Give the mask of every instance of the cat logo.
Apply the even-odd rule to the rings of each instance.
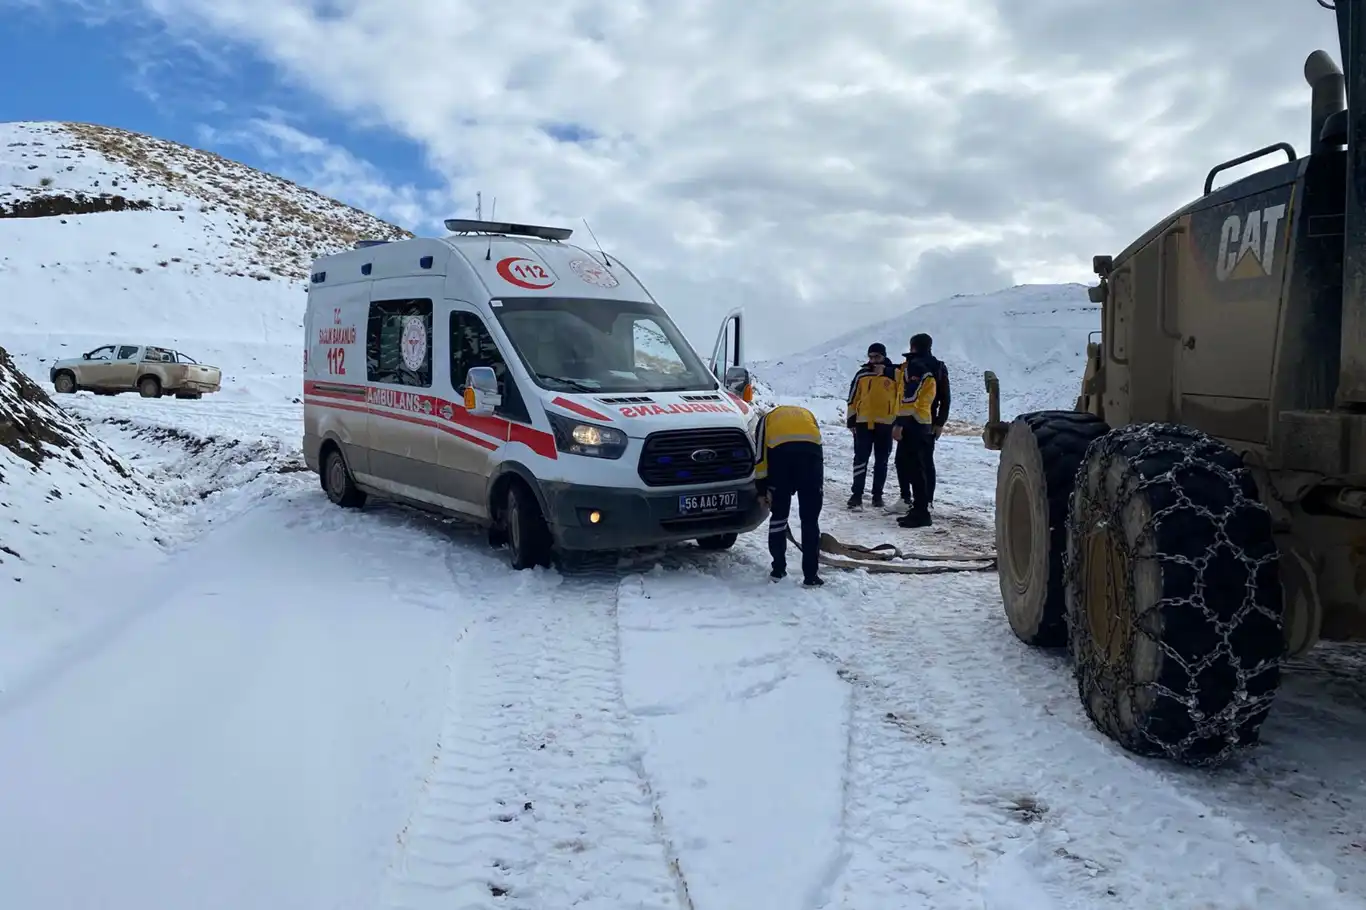
[[[1250,212],[1242,216],[1236,213],[1230,214],[1222,224],[1216,264],[1216,275],[1219,281],[1265,278],[1273,275],[1280,231],[1287,208],[1286,204],[1282,203]]]

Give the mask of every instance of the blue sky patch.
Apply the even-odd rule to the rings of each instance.
[[[95,22],[72,15],[66,5],[16,7],[0,0],[6,27],[6,53],[0,56],[0,121],[83,121],[118,127],[203,148],[300,182],[310,183],[307,156],[291,158],[287,150],[241,140],[254,121],[279,123],[335,146],[373,166],[388,186],[412,186],[420,192],[443,193],[447,180],[427,167],[422,147],[381,127],[339,115],[311,92],[292,83],[279,70],[242,45],[216,45],[210,50],[199,50],[142,16],[122,15]],[[408,210],[381,211],[362,193],[348,194],[345,185],[333,181],[325,192],[424,234],[440,230],[439,224],[416,224]],[[571,127],[553,134],[562,141],[583,141],[588,131]]]

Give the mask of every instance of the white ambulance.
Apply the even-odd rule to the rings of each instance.
[[[695,539],[705,549],[725,549],[767,517],[755,493],[752,430],[757,420],[749,374],[742,361],[740,310],[726,316],[709,363],[703,361],[646,289],[620,261],[568,244],[569,229],[452,219],[447,238],[359,242],[355,249],[316,260],[307,292],[303,454],[333,502],[359,508],[370,495],[475,521],[488,528],[491,544],[507,547],[515,569],[549,564],[556,553],[647,546]]]

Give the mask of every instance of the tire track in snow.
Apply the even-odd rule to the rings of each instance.
[[[563,577],[553,572],[512,573],[500,560],[455,541],[448,560],[454,584],[450,596],[478,605],[478,617],[453,652],[448,712],[419,805],[400,838],[399,852],[386,885],[386,907],[535,909],[562,907],[686,910],[661,831],[661,822],[622,700],[616,610],[618,577],[602,573]]]
[[[989,612],[996,584],[993,578],[887,580],[864,575],[842,577],[820,607],[831,639],[830,655],[857,690],[849,816],[854,853],[838,893],[840,907],[929,906],[944,908],[1196,906],[1231,909],[1258,906],[1347,906],[1328,880],[1290,861],[1276,844],[1260,841],[1181,792],[1163,772],[1118,752],[1085,725],[1063,664],[1015,646]]]
[[[650,747],[646,759],[699,910],[733,907],[780,907],[801,910],[817,906],[841,871],[846,856],[840,838],[840,790],[846,758],[847,690],[830,668],[812,655],[813,646],[792,612],[791,601],[816,595],[792,585],[771,585],[748,545],[726,554],[696,554],[642,574],[621,587],[620,608],[627,700]]]

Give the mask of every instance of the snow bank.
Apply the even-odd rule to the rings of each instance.
[[[1100,305],[1089,302],[1084,285],[1025,285],[980,296],[958,296],[912,309],[902,316],[849,332],[802,352],[754,366],[755,373],[770,396],[832,397],[843,403],[851,377],[866,359],[867,345],[880,340],[894,358],[906,350],[910,336],[925,331],[934,338],[934,353],[949,366],[952,385],[951,418],[979,425],[986,420],[987,406],[982,373],[992,369],[1002,382],[1002,414],[1007,418],[1028,410],[1070,406],[1079,392],[1088,333],[1100,329]]]
[[[121,130],[84,124],[0,123],[0,323],[5,326],[4,342],[21,368],[44,383],[47,363],[116,341],[172,346],[224,370],[224,389],[216,398],[297,398],[306,278],[313,257],[348,248],[359,238],[399,239],[411,233],[297,185],[207,152]]]
[[[22,671],[30,668],[49,650],[88,622],[101,617],[106,597],[101,585],[81,587],[77,581],[115,562],[131,565],[157,557],[160,511],[151,489],[111,449],[88,432],[81,422],[53,404],[45,392],[17,369],[5,349],[0,351],[0,690]]]

